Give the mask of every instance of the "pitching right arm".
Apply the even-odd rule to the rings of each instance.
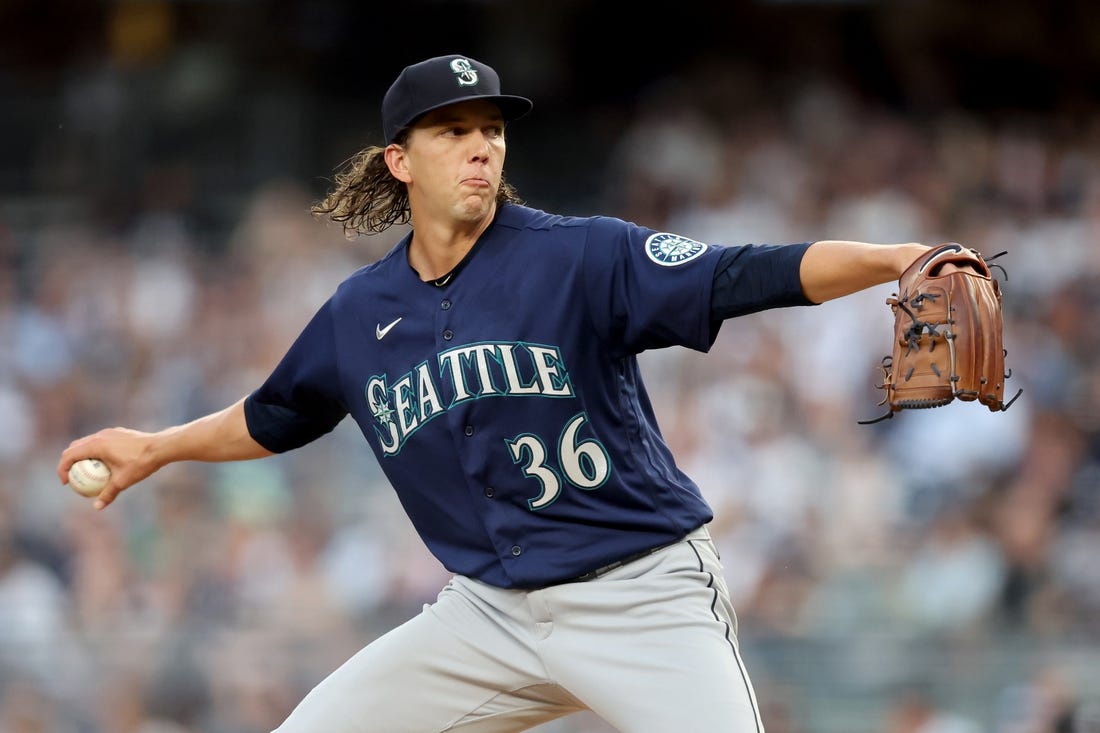
[[[172,427],[152,434],[125,428],[109,428],[75,441],[62,453],[57,470],[62,483],[66,483],[69,469],[74,462],[86,458],[99,458],[109,466],[112,473],[110,481],[96,499],[94,505],[97,510],[105,508],[124,490],[142,480],[169,463],[188,460],[215,462],[246,460],[274,455],[253,439],[246,423],[244,408],[245,399],[241,399],[231,406],[183,425]]]

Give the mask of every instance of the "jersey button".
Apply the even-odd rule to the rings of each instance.
[[[448,299],[442,300],[440,305],[443,310],[447,310],[451,308],[452,302]]]
[[[473,426],[469,425],[467,425],[464,430],[465,435],[468,437],[473,435],[474,434],[474,430]]]
[[[442,335],[444,339],[448,341],[452,339],[454,334],[450,329],[448,329],[443,331]]]
[[[515,545],[511,548],[511,552],[513,556],[518,556],[522,554],[522,549],[519,545]]]
[[[490,487],[486,487],[484,490],[484,495],[488,498],[492,498],[495,494],[494,488]]]

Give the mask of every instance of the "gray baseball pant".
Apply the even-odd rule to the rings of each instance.
[[[581,710],[590,710],[624,733],[671,733],[682,731],[717,733],[764,733],[755,696],[736,643],[736,622],[716,550],[704,526],[679,542],[588,581],[563,584],[531,591],[501,589],[458,575],[422,613],[369,644],[310,691],[276,733],[514,733]]]

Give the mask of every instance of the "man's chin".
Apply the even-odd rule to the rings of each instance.
[[[493,205],[493,199],[480,196],[470,196],[456,206],[456,215],[460,220],[472,222],[481,220],[491,213]]]

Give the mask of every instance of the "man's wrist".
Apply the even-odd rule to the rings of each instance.
[[[906,243],[897,245],[896,250],[895,265],[896,273],[895,277],[899,278],[913,263],[927,252],[933,248],[929,246],[919,243]]]

